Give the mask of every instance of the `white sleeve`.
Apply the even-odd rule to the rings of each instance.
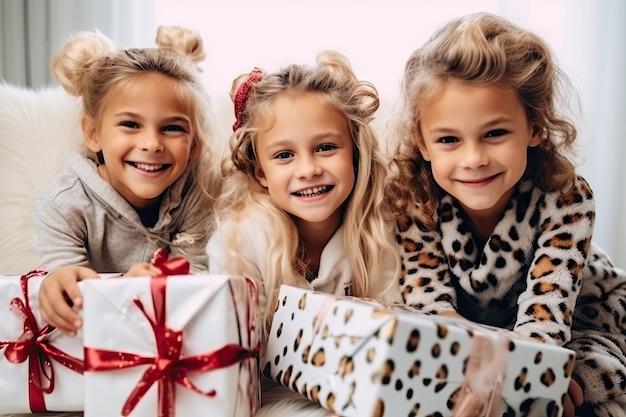
[[[212,234],[207,244],[206,249],[209,260],[209,274],[223,274],[244,275],[252,279],[262,280],[267,271],[267,254],[269,246],[267,238],[259,229],[254,229],[248,220],[238,227],[233,221],[226,220]],[[237,258],[245,264],[240,265]],[[232,236],[238,232],[239,236]]]
[[[243,224],[237,226],[234,222],[227,220],[221,224],[212,234],[206,246],[210,274],[218,274],[241,275],[253,280],[257,286],[261,311],[264,311],[266,303],[265,284],[264,279],[267,275],[267,255],[269,247],[269,240],[262,230],[254,226],[252,221],[244,221]],[[234,237],[233,234],[240,234]]]

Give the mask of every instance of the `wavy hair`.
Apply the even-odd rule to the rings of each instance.
[[[269,273],[266,291],[268,306],[265,310],[264,325],[269,325],[273,312],[272,307],[281,283],[295,285],[306,272],[306,263],[302,253],[302,242],[291,216],[274,204],[265,188],[261,186],[255,177],[255,169],[258,164],[255,154],[255,141],[262,123],[281,116],[272,112],[272,104],[276,98],[286,94],[294,95],[310,92],[319,93],[325,101],[344,116],[348,122],[354,150],[355,180],[354,189],[343,206],[344,248],[350,257],[353,273],[353,293],[357,296],[376,296],[382,289],[372,278],[382,278],[384,270],[382,253],[397,257],[392,235],[390,217],[385,205],[384,186],[387,168],[379,149],[378,139],[370,124],[379,105],[378,93],[371,83],[357,79],[346,56],[334,51],[324,51],[317,55],[317,65],[289,65],[274,73],[266,74],[253,88],[241,117],[241,125],[230,138],[231,157],[224,164],[225,187],[216,211],[219,216],[240,220],[253,211],[258,211],[271,220],[266,232],[271,236],[268,257]],[[228,248],[232,261],[244,268],[237,250],[237,238],[246,233],[233,233]],[[243,79],[240,75],[233,84],[233,93]]]
[[[160,73],[177,82],[175,93],[183,109],[190,117],[194,133],[191,150],[193,156],[190,160],[187,169],[210,200],[219,192],[221,181],[219,172],[211,162],[215,160],[213,145],[212,121],[210,117],[212,109],[208,94],[199,77],[200,68],[196,64],[206,59],[202,39],[198,33],[189,29],[177,26],[160,26],[157,30],[156,40],[157,48],[135,48],[116,50],[111,40],[99,32],[77,32],[69,37],[51,59],[51,70],[56,79],[69,94],[81,97],[83,114],[93,118],[97,124],[109,100],[115,92],[138,80],[146,73]],[[97,161],[98,157],[83,144],[82,151],[88,157]]]
[[[414,51],[406,63],[402,85],[401,109],[391,132],[395,147],[391,162],[392,174],[389,181],[388,195],[391,200],[392,209],[400,227],[407,227],[413,217],[429,230],[435,229],[434,217],[439,189],[433,177],[430,163],[424,160],[416,144],[424,141],[420,129],[420,109],[424,102],[434,96],[450,78],[474,85],[487,84],[501,86],[515,90],[525,110],[529,122],[538,126],[543,131],[540,146],[528,148],[528,164],[522,179],[531,179],[535,185],[546,191],[571,189],[575,176],[575,166],[568,156],[572,155],[577,132],[573,124],[561,112],[567,101],[564,92],[571,91],[569,79],[558,67],[547,44],[538,36],[511,23],[500,17],[485,13],[475,13],[453,20],[441,28],[420,48]]]

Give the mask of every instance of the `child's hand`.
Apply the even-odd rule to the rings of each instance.
[[[575,409],[583,404],[584,400],[584,395],[582,389],[576,380],[573,377],[570,381],[569,388],[564,400],[564,408],[563,417],[575,417]]]
[[[39,292],[39,306],[43,318],[48,324],[57,328],[71,335],[75,335],[77,330],[81,327],[82,321],[80,317],[72,307],[77,308],[81,308],[83,303],[82,297],[77,285],[77,282],[84,279],[98,278],[98,274],[90,268],[78,266],[67,266],[61,268],[47,276],[42,283]]]
[[[149,263],[140,263],[132,266],[124,276],[135,277],[157,276],[162,274],[161,269]]]

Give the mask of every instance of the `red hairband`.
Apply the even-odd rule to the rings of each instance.
[[[235,122],[233,125],[233,131],[235,131],[242,125],[241,117],[246,107],[247,101],[253,86],[261,80],[264,74],[263,70],[259,68],[254,68],[245,81],[238,88],[234,98]]]

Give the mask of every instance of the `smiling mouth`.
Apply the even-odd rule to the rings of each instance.
[[[491,181],[492,180],[498,176],[500,174],[497,174],[490,176],[479,179],[469,180],[462,180],[461,182],[469,184],[479,184]]]
[[[312,197],[320,195],[328,192],[334,187],[330,185],[324,185],[326,186],[322,186],[314,187],[298,191],[292,193],[292,195],[300,197]]]
[[[150,172],[156,172],[164,170],[170,167],[172,165],[170,164],[151,164],[132,162],[127,162],[127,163],[136,168],[143,171]]]

